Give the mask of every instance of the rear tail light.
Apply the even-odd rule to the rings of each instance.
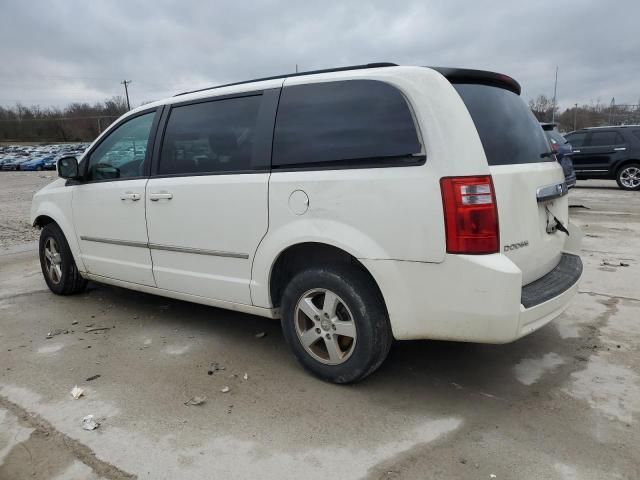
[[[482,254],[497,253],[499,249],[499,237],[497,208],[491,175],[485,176],[445,177],[440,180],[444,211],[447,249],[447,253],[464,254]]]

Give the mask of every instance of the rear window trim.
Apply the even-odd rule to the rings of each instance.
[[[272,171],[276,173],[280,172],[301,171],[339,170],[356,169],[385,168],[391,168],[395,167],[400,168],[420,166],[426,164],[426,154],[408,154],[404,155],[400,155],[376,157],[360,158],[308,163],[290,164],[280,166],[276,165],[272,165]],[[403,160],[411,160],[409,163]]]

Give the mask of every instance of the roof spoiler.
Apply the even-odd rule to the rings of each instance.
[[[430,68],[439,72],[452,83],[464,83],[488,85],[505,89],[513,92],[520,96],[521,93],[521,86],[516,80],[506,75],[488,71],[470,69],[441,67],[434,67],[430,66]]]

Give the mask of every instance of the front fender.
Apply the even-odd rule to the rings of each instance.
[[[288,248],[301,243],[319,243],[329,245],[340,249],[359,259],[378,259],[389,258],[387,252],[375,241],[354,227],[334,220],[313,218],[300,218],[299,220],[288,223],[274,230],[270,229],[256,250],[252,267],[252,277],[250,286],[253,305],[271,309],[270,291],[269,287],[272,268],[280,254]]]
[[[68,243],[77,267],[80,272],[85,272],[86,270],[80,254],[79,246],[73,222],[72,209],[72,192],[69,187],[49,185],[49,187],[37,192],[32,201],[30,220],[31,224],[35,226],[39,217],[45,216],[51,218],[61,229]]]

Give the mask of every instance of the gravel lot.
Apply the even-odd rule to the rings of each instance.
[[[57,178],[56,171],[32,172],[26,172],[0,171],[0,250],[6,249],[11,246],[33,241],[38,239],[39,231],[32,228],[28,221],[32,195],[41,188]]]
[[[46,289],[33,246],[9,246],[37,238],[25,221],[32,192],[51,180],[40,173],[0,173],[0,178],[2,245],[0,256],[0,479],[242,478],[349,479],[640,479],[640,255],[640,194],[618,190],[613,182],[582,182],[571,193],[573,221],[583,227],[585,273],[579,294],[561,318],[537,332],[512,344],[496,346],[426,341],[397,343],[380,371],[361,384],[346,387],[325,384],[304,373],[287,350],[275,321],[95,284],[84,295],[57,298]],[[102,426],[92,432],[81,429],[82,417],[93,413]],[[86,389],[83,397],[75,401],[68,392],[76,385]],[[183,403],[195,396],[207,396],[203,405],[187,406]],[[86,332],[94,327],[109,327],[97,332]],[[225,369],[212,370],[212,361]]]

